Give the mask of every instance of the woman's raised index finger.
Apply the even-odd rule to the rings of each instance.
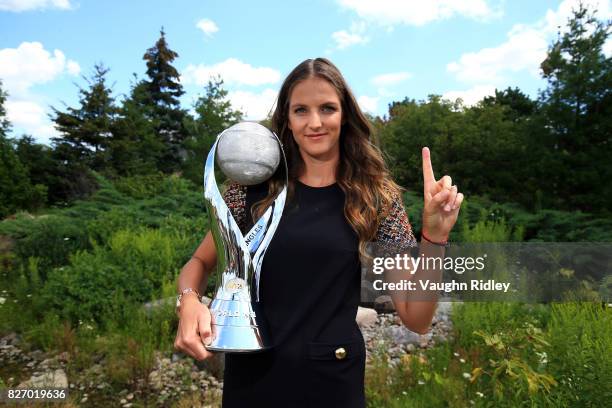
[[[428,147],[423,147],[422,152],[422,157],[423,175],[424,183],[425,185],[430,184],[435,182],[435,178],[431,162],[430,151]]]

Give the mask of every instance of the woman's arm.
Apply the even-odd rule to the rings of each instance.
[[[200,293],[204,293],[207,286],[208,276],[216,264],[216,252],[212,235],[209,231],[204,238],[188,262],[184,265],[178,278],[177,285],[178,294],[184,289],[191,288],[196,290]]]
[[[434,244],[430,241],[441,243],[446,242],[451,231],[456,222],[461,205],[464,198],[463,194],[458,192],[457,186],[452,184],[451,176],[446,175],[436,181],[433,171],[429,149],[425,146],[422,150],[422,156],[424,191],[423,230],[428,239],[421,239],[420,252],[424,259],[436,257],[444,258],[444,246]],[[436,309],[437,299],[437,292],[430,290],[422,290],[420,283],[428,280],[432,282],[440,282],[442,278],[442,271],[434,269],[426,270],[421,262],[415,274],[411,278],[416,284],[414,292],[409,294],[408,298],[416,299],[411,301],[398,300],[395,305],[402,321],[408,328],[422,334],[427,332]]]
[[[200,302],[194,292],[189,292],[182,297],[179,312],[179,324],[174,345],[176,349],[185,352],[200,361],[213,355],[205,349],[204,344],[209,344],[213,335],[211,328],[211,316],[208,307]],[[216,263],[216,253],[212,235],[209,231],[190,259],[182,269],[177,281],[177,288],[179,293],[188,288],[192,288],[200,293],[206,289],[208,277]]]
[[[411,275],[406,270],[403,278],[411,280],[416,283],[415,289],[407,295],[402,296],[402,300],[393,299],[396,310],[403,324],[410,330],[420,334],[426,334],[430,329],[431,322],[436,310],[437,302],[437,292],[429,290],[424,291],[421,287],[419,281],[441,282],[442,276],[442,270],[435,268],[427,270],[420,265],[415,274]],[[426,239],[421,239],[421,243],[419,247],[419,255],[422,254],[424,259],[431,258],[444,257],[445,253],[445,247],[430,243]],[[403,300],[412,297],[418,300]]]

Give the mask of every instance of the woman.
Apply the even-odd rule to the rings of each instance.
[[[363,338],[355,320],[360,294],[360,257],[369,241],[393,243],[405,248],[417,245],[401,201],[399,188],[390,178],[380,153],[370,142],[370,127],[340,72],[329,60],[319,58],[301,62],[282,84],[271,126],[283,143],[289,167],[289,199],[274,237],[267,250],[260,277],[260,304],[269,327],[274,347],[261,353],[226,355],[223,407],[365,407],[364,388],[365,349]],[[217,260],[210,231],[182,271],[178,281],[178,291],[184,293],[179,312],[180,320],[175,347],[198,359],[205,359],[211,355],[202,344],[210,343],[210,311],[198,301],[196,288],[206,288],[206,278]],[[447,176],[435,181],[428,148],[423,148],[424,197],[423,233],[420,250],[427,256],[441,256],[450,231],[455,223],[463,197]],[[279,185],[271,181],[267,184],[246,188],[231,184],[224,198],[244,232],[275,197]],[[410,330],[427,333],[436,306],[435,301],[406,302],[396,301],[395,306],[402,321]]]

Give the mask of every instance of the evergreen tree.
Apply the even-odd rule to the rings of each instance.
[[[4,106],[6,101],[7,93],[3,89],[2,81],[0,78],[0,137],[6,137],[10,130],[11,126],[6,115],[6,110]]]
[[[152,120],[154,120],[157,136],[165,146],[165,150],[159,159],[158,168],[167,173],[180,169],[180,164],[185,155],[183,145],[187,133],[184,126],[184,120],[187,114],[180,107],[179,97],[184,94],[180,80],[180,75],[171,63],[178,57],[177,53],[169,48],[165,38],[165,33],[162,28],[160,37],[154,46],[148,49],[142,58],[146,61],[147,69],[146,73],[149,79],[143,82],[149,98],[148,102],[152,107]]]
[[[57,151],[64,160],[70,163],[82,164],[94,170],[105,170],[107,150],[112,135],[111,131],[117,110],[114,104],[114,99],[111,95],[111,91],[106,85],[106,75],[110,71],[101,64],[95,64],[92,78],[84,78],[90,86],[86,89],[79,88],[80,99],[78,108],[68,107],[66,113],[53,108],[52,120],[56,123],[56,129],[61,133],[61,137],[53,139]]]
[[[110,147],[109,162],[115,173],[122,176],[151,173],[157,171],[157,164],[165,148],[162,142],[156,137],[156,123],[152,107],[149,103],[149,94],[146,82],[136,80],[132,86],[130,94],[123,102],[113,129],[113,137]]]
[[[11,139],[9,139],[7,135],[11,127],[11,125],[6,116],[6,110],[4,106],[7,95],[3,90],[1,80],[0,82],[0,218],[3,218],[21,209],[35,209],[40,207],[45,203],[46,193],[46,187],[42,185],[33,185],[30,181],[28,174],[28,170],[19,159]]]
[[[183,175],[198,185],[202,182],[204,161],[217,136],[224,130],[242,120],[243,113],[232,108],[230,103],[227,99],[227,90],[223,89],[223,82],[221,78],[215,78],[210,80],[205,88],[205,94],[199,97],[193,106],[196,113],[196,118],[188,121],[189,138],[186,142],[187,157],[183,165]]]
[[[607,211],[608,204],[612,198],[612,187],[608,181],[612,175],[609,163],[612,151],[612,59],[605,56],[602,50],[604,44],[610,35],[611,22],[598,21],[592,12],[581,3],[568,21],[568,30],[549,48],[547,57],[541,64],[543,77],[548,80],[548,86],[541,94],[540,98],[554,143],[551,147],[559,158],[560,164],[556,177],[552,181],[554,188],[553,194],[569,208],[591,211]]]
[[[43,144],[37,143],[31,135],[24,135],[14,141],[15,151],[19,160],[26,167],[30,182],[34,185],[43,185],[47,187],[50,194],[48,200],[49,204],[54,202],[53,192],[55,187],[59,182],[56,176],[58,172],[58,163],[53,158],[53,152],[51,148]]]

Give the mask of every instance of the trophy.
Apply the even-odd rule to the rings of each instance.
[[[211,325],[214,339],[206,348],[211,351],[232,352],[252,352],[264,350],[270,346],[269,338],[266,331],[265,321],[257,316],[259,301],[259,279],[264,255],[279,223],[284,208],[287,191],[287,165],[280,141],[276,135],[265,127],[255,122],[240,122],[219,134],[207,157],[204,174],[204,197],[211,221],[211,230],[215,244],[217,256],[217,264],[220,274],[214,297],[209,306],[212,318]],[[241,232],[229,209],[225,203],[216,182],[214,169],[215,157],[220,168],[227,177],[241,184],[251,185],[263,182],[273,175],[282,158],[284,169],[285,183],[276,198],[244,237]]]

